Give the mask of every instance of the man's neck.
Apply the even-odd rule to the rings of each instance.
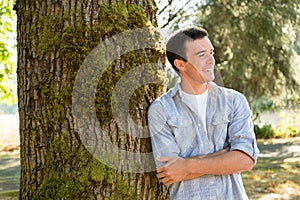
[[[208,88],[208,83],[206,82],[195,84],[191,84],[184,79],[182,79],[180,83],[182,89],[185,93],[192,94],[201,94],[205,92]]]

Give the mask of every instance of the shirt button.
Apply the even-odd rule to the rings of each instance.
[[[213,185],[214,183],[212,180],[209,184],[209,185]]]

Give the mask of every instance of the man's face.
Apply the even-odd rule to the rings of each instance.
[[[209,37],[205,37],[203,38],[185,42],[187,63],[186,61],[185,65],[185,69],[183,73],[180,74],[184,75],[186,79],[187,78],[193,81],[195,81],[199,83],[209,82],[214,80],[215,76],[214,75],[214,67],[215,63],[214,54],[214,48],[211,42],[208,38]]]

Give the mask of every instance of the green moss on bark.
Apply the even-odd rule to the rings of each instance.
[[[126,175],[119,173],[105,165],[101,163],[96,159],[92,158],[87,165],[81,168],[79,172],[77,171],[73,171],[67,174],[61,173],[50,172],[47,176],[43,181],[39,187],[32,200],[51,199],[55,200],[58,199],[72,200],[75,199],[94,199],[94,193],[93,189],[96,184],[101,188],[100,184],[106,187],[110,185],[110,188],[114,188],[110,192],[105,195],[101,194],[104,199],[123,199],[127,200],[138,199],[142,199],[136,193],[133,188],[129,185],[130,180]]]

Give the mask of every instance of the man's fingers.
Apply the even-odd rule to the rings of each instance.
[[[167,170],[167,166],[164,166],[157,168],[157,170],[156,170],[158,174],[163,172]]]
[[[160,179],[161,179],[168,176],[166,172],[160,172],[162,173],[157,173],[157,177]]]
[[[180,157],[176,157],[174,156],[172,157],[167,157],[157,158],[155,159],[159,162],[165,162],[167,163],[163,166],[156,169],[157,173],[160,173],[165,171],[169,168],[167,167],[179,158]]]
[[[157,176],[161,183],[163,183],[166,187],[167,185],[167,187],[173,183],[172,179],[173,180],[170,176],[168,176],[166,172],[160,172],[162,173],[158,173]]]
[[[181,157],[175,156],[171,156],[173,157],[167,157],[157,158],[155,159],[159,162],[165,162],[166,164],[164,166],[157,168],[157,176],[162,183],[166,186],[168,187],[170,185],[176,182],[172,174],[172,165]]]
[[[175,182],[168,178],[162,178],[164,179],[160,179],[160,180],[164,185],[168,187],[169,186]]]
[[[169,182],[169,178],[167,177],[163,177],[165,178],[161,178],[159,179],[161,183],[162,183],[167,186],[166,184]]]
[[[161,162],[165,162],[167,163],[163,166],[156,169],[157,173],[160,173],[165,171],[169,169],[169,167],[179,159],[180,159],[180,157],[174,156],[170,157],[167,157],[157,158],[156,157],[157,161]]]

